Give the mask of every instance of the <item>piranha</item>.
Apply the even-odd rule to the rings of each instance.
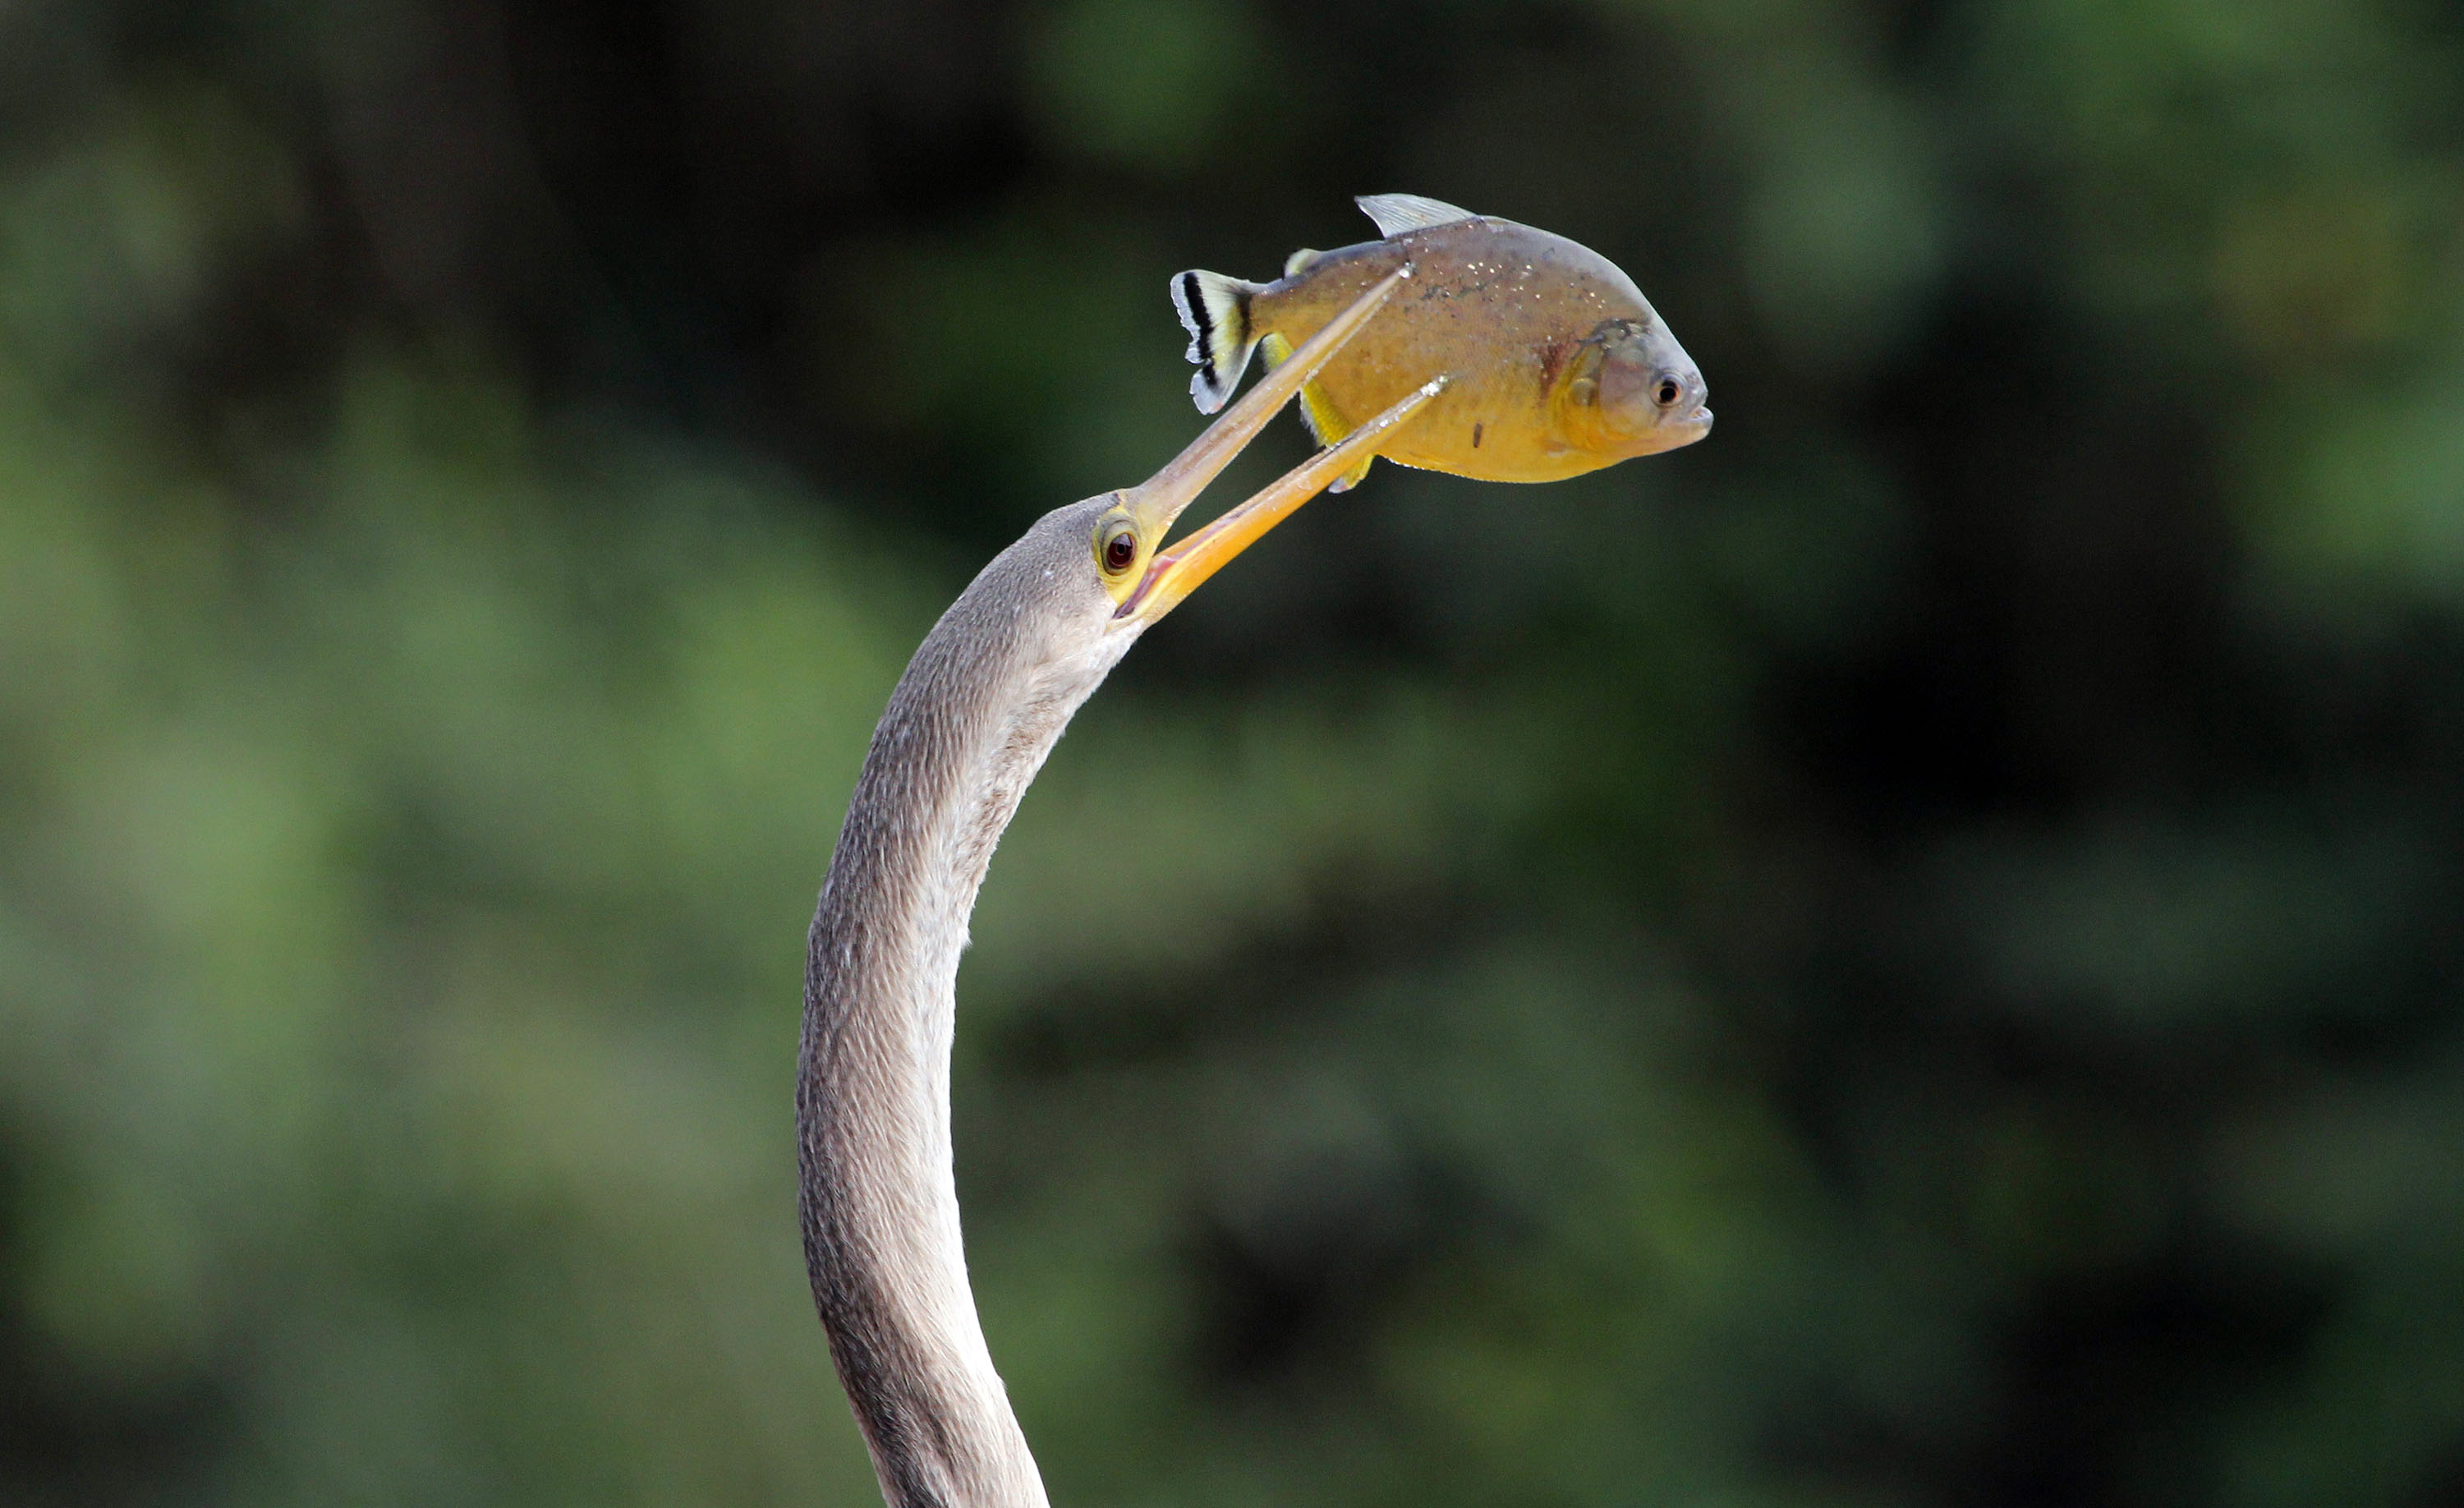
[[[1275,282],[1260,284],[1199,270],[1182,273],[1172,281],[1173,300],[1191,338],[1192,395],[1200,412],[1214,413],[1229,397],[1255,350],[1271,367],[1388,273],[1408,263],[1411,280],[1372,325],[1301,390],[1305,421],[1321,446],[1333,446],[1362,422],[1439,375],[1451,379],[1441,396],[1329,490],[1355,485],[1378,454],[1404,465],[1490,481],[1537,482],[1560,479],[1699,441],[1713,424],[1701,372],[1625,272],[1566,237],[1410,194],[1356,198],[1384,238],[1330,251],[1297,251]]]

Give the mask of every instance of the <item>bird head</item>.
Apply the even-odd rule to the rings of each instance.
[[[1141,630],[1162,617],[1222,566],[1386,441],[1442,390],[1445,378],[1433,379],[1334,446],[1322,450],[1271,485],[1178,541],[1163,544],[1171,526],[1209,482],[1259,433],[1285,403],[1360,331],[1411,272],[1408,263],[1372,288],[1281,363],[1167,466],[1145,483],[1096,499],[1089,548],[1100,583],[1113,605],[1111,632]]]
[[[986,566],[921,647],[910,677],[947,687],[966,687],[1034,709],[1034,725],[1057,737],[1059,726],[1144,631],[1234,557],[1393,435],[1440,392],[1443,378],[1424,384],[1368,424],[1178,541],[1166,538],[1179,515],[1315,372],[1363,328],[1408,273],[1408,267],[1379,282],[1270,373],[1148,481],[1055,509]]]

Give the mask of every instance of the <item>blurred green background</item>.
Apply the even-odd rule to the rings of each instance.
[[[1368,238],[1352,193],[1418,191],[1572,234],[1630,270],[1707,371],[1720,428],[1705,446],[1539,490],[1383,469],[1279,531],[1143,644],[1065,739],[993,868],[960,990],[959,1169],[985,1324],[1061,1505],[2432,1505],[2464,1502],[2464,20],[2431,0],[18,0],[0,6],[0,1499],[11,1504],[857,1504],[876,1500],[800,1270],[789,1106],[803,929],[869,729],[913,643],[980,562],[1046,508],[1142,477],[1199,428],[1164,280],[1188,265],[1265,276],[1289,250]],[[1224,494],[1303,452],[1287,421]]]

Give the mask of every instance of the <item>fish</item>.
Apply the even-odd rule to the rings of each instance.
[[[1434,377],[1449,379],[1441,396],[1329,489],[1340,492],[1358,483],[1377,455],[1406,466],[1500,482],[1550,482],[1694,443],[1708,433],[1713,420],[1702,373],[1630,277],[1607,258],[1563,236],[1413,194],[1357,197],[1382,238],[1328,251],[1295,251],[1276,281],[1261,284],[1200,270],[1177,273],[1170,284],[1173,301],[1189,337],[1193,401],[1209,414],[1226,403],[1255,352],[1270,368],[1382,277],[1408,264],[1410,280],[1368,329],[1300,391],[1304,420],[1318,444],[1329,447]]]

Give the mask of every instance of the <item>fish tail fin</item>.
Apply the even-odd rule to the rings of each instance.
[[[1302,386],[1299,393],[1304,421],[1311,435],[1323,447],[1331,447],[1349,436],[1355,426],[1344,418],[1318,381],[1313,379]],[[1282,334],[1268,333],[1261,340],[1261,350],[1269,371],[1290,356],[1293,348]],[[1375,457],[1373,452],[1328,487],[1331,493],[1348,491],[1365,476]]]
[[[1177,273],[1170,286],[1178,317],[1192,338],[1186,358],[1199,367],[1191,382],[1192,398],[1201,413],[1213,413],[1221,408],[1239,381],[1258,342],[1250,317],[1250,300],[1264,286],[1202,270]]]

